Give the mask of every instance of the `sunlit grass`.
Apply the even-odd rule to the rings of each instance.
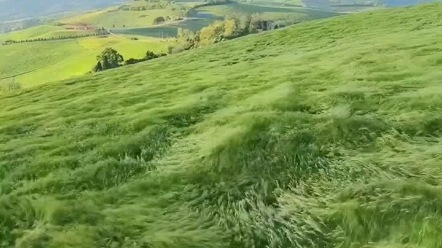
[[[44,34],[36,37],[37,38],[45,38],[50,39],[50,38],[69,37],[76,37],[88,35],[95,34],[98,32],[94,30],[69,30],[63,29],[65,30],[57,30],[50,32]]]
[[[6,247],[147,247],[176,248],[299,247],[352,248],[357,247],[436,248],[442,245],[442,188],[442,97],[442,4],[427,5],[346,16],[300,24],[296,26],[237,39],[183,53],[97,74],[0,94],[0,239]]]
[[[216,15],[223,16],[229,15],[233,15],[243,13],[253,14],[258,13],[264,18],[273,19],[279,19],[296,18],[300,20],[311,20],[321,18],[330,17],[336,15],[335,13],[328,12],[297,7],[283,7],[279,6],[261,5],[259,2],[254,4],[250,3],[233,3],[225,5],[206,6],[204,7],[198,8],[199,11],[210,12]]]
[[[48,25],[41,25],[39,26],[33,27],[21,30],[8,33],[4,34],[0,34],[0,41],[9,40],[18,40],[16,41],[35,38],[42,36],[43,36],[48,33],[62,30],[62,28],[58,26]]]
[[[15,80],[26,87],[69,78],[75,76],[83,75],[90,71],[93,66],[96,62],[96,57],[105,47],[111,47],[117,50],[126,59],[131,58],[140,58],[144,56],[147,50],[158,52],[166,52],[168,44],[157,40],[140,39],[135,41],[128,38],[123,38],[110,36],[106,38],[92,37],[77,39],[57,41],[35,42],[0,46],[0,52],[3,56],[0,57],[0,84],[5,84],[12,80],[9,77],[15,76]]]
[[[154,24],[153,22],[155,18],[161,16],[165,17],[166,16],[176,17],[178,12],[173,11],[169,9],[153,9],[155,10],[137,11],[108,11],[110,10],[89,13],[68,18],[61,20],[61,22],[66,23],[87,23],[92,25],[101,26],[108,28],[122,28],[123,26],[130,27],[141,27],[150,26]]]

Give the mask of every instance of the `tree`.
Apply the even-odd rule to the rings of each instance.
[[[157,16],[154,20],[154,24],[156,25],[162,23],[166,21],[164,17],[160,16],[158,18]]]
[[[223,36],[229,38],[237,36],[238,28],[237,22],[234,18],[228,17],[227,16],[224,22],[224,31]]]
[[[101,61],[102,70],[105,70],[113,68],[119,67],[124,60],[123,56],[120,54],[115,50],[111,48],[106,48],[101,54],[97,56],[97,59],[100,63]]]
[[[146,60],[154,59],[159,57],[158,55],[151,51],[147,51],[145,57]]]
[[[103,68],[100,61],[98,61],[96,65],[93,67],[92,71],[94,72],[98,72],[103,70]]]

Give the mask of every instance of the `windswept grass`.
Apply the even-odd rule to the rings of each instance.
[[[401,247],[442,247],[442,187],[441,161],[442,151],[442,49],[442,4],[429,4],[407,8],[386,10],[305,23],[293,27],[251,36],[99,74],[0,95],[0,221],[1,247],[154,247],[158,248],[291,247]]]

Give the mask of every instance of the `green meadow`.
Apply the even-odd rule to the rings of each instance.
[[[56,26],[52,25],[42,25],[34,27],[8,33],[0,34],[0,43],[1,41],[10,40],[21,40],[37,38],[48,33],[59,31],[61,30],[61,27]]]
[[[287,7],[279,6],[275,4],[271,5],[257,2],[259,3],[254,4],[248,3],[233,3],[222,5],[207,6],[196,9],[199,11],[208,12],[221,16],[232,15],[244,13],[252,14],[257,13],[261,14],[263,17],[273,19],[273,18],[280,19],[291,19],[296,18],[302,20],[311,20],[324,18],[331,17],[337,15],[336,13],[306,8],[294,7]]]
[[[281,247],[360,248],[436,248],[442,246],[442,101],[442,4],[424,4],[412,7],[387,9],[306,22],[290,27],[245,37],[194,50],[104,72],[12,91],[0,93],[0,243],[0,247],[24,247],[193,248]],[[69,49],[71,44],[59,50],[73,54],[81,47]],[[56,75],[56,71],[44,73],[46,77]],[[62,56],[53,51],[47,51],[54,56]],[[89,48],[100,46],[90,43]]]
[[[124,29],[113,29],[112,32],[119,35],[124,35],[128,36],[133,35],[139,36],[156,37],[177,37],[178,28],[188,29],[194,32],[198,31],[204,27],[209,25],[215,20],[207,19],[192,19],[180,22],[168,24],[152,27],[136,28]]]
[[[55,41],[41,41],[0,46],[0,81],[0,86],[10,83],[13,76],[16,82],[20,83],[24,87],[32,86],[65,79],[86,74],[96,63],[96,57],[105,47],[111,47],[117,50],[125,59],[134,58],[140,58],[144,56],[147,50],[158,52],[166,52],[168,44],[159,40],[147,39],[141,38],[135,41],[125,37],[118,37],[110,36],[101,38],[95,37],[90,37],[78,39],[71,39]]]
[[[176,17],[180,15],[179,10],[172,10],[171,8],[157,9],[150,9],[142,11],[130,11],[118,10],[118,6],[105,9],[86,13],[69,17],[63,18],[59,21],[62,23],[87,23],[91,25],[101,26],[107,28],[122,28],[123,26],[128,27],[141,27],[152,26],[154,23],[154,19],[161,16],[165,17],[167,16]]]

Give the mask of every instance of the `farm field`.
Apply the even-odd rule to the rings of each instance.
[[[136,28],[124,29],[112,29],[113,33],[121,35],[136,35],[152,37],[176,37],[178,28],[182,28],[191,30],[195,32],[206,26],[210,24],[214,20],[208,19],[193,19],[191,20],[187,20],[182,22],[169,24],[153,27]]]
[[[64,29],[58,26],[50,25],[39,25],[41,26],[37,26],[21,30],[8,33],[0,34],[0,43],[1,41],[10,40],[20,40],[36,38],[44,35],[51,32],[56,32],[61,30]]]
[[[95,34],[98,32],[94,30],[72,30],[62,29],[60,30],[55,30],[36,37],[37,38],[47,38],[47,39],[51,38],[66,37],[75,37],[87,35],[91,34]]]
[[[125,38],[110,36],[105,38],[90,37],[86,38],[68,40],[26,43],[16,44],[5,46],[0,46],[0,80],[0,84],[4,84],[10,82],[12,76],[15,76],[15,80],[25,87],[42,84],[48,82],[55,81],[86,74],[96,62],[96,57],[105,47],[111,47],[117,50],[126,59],[131,58],[140,58],[144,56],[146,51],[163,52],[167,51],[167,43],[156,40],[140,39],[135,41]]]
[[[68,37],[72,37],[85,35],[97,33],[97,31],[93,30],[69,29],[67,29],[67,26],[43,25],[39,25],[41,26],[37,26],[21,30],[8,33],[0,34],[0,43],[7,40],[15,40],[17,41],[29,39],[45,38],[49,39],[51,38]]]
[[[247,13],[251,14],[256,13],[260,13],[263,17],[270,18],[297,18],[301,20],[311,20],[324,18],[331,17],[337,15],[336,13],[324,11],[305,8],[293,7],[287,7],[269,6],[257,4],[235,3],[232,3],[224,5],[207,6],[196,9],[199,11],[206,12],[210,12],[216,15],[224,16],[227,15],[231,15],[237,13]]]
[[[60,22],[65,23],[87,23],[91,25],[101,26],[107,28],[122,28],[123,26],[128,27],[144,27],[153,25],[154,19],[160,16],[170,16],[174,17],[180,15],[178,11],[174,11],[170,9],[157,9],[141,11],[124,11],[115,9],[118,7],[113,7],[107,9],[83,14],[66,18],[61,19]]]
[[[438,248],[442,243],[442,107],[442,4],[424,4],[412,7],[388,9],[306,22],[294,26],[240,38],[130,66],[0,94],[0,239],[4,247],[30,247],[211,248],[242,247],[246,248],[309,247],[342,248]],[[78,46],[93,49],[102,45],[92,43]]]

